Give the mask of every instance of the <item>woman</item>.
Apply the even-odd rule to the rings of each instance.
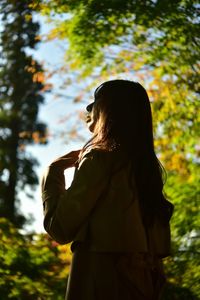
[[[88,115],[87,120],[88,126],[93,135],[87,144],[80,150],[71,152],[52,162],[43,178],[42,185],[42,194],[44,209],[44,227],[51,237],[61,244],[72,242],[71,249],[73,253],[71,269],[67,286],[66,300],[134,300],[154,300],[159,299],[165,279],[162,267],[162,258],[169,255],[170,245],[169,221],[171,217],[173,206],[163,196],[163,182],[162,178],[163,170],[154,152],[151,109],[147,93],[139,83],[125,80],[112,80],[101,84],[94,92],[94,102],[87,106]],[[74,178],[70,187],[65,191],[64,169],[76,166]]]

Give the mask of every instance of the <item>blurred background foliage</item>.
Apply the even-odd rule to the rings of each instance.
[[[7,220],[2,218],[0,220],[0,234],[1,238],[0,247],[0,291],[1,299],[32,300],[40,299],[44,300],[55,299],[62,300],[65,293],[67,278],[71,259],[71,255],[69,249],[69,245],[61,246],[54,242],[45,234],[23,234]]]
[[[200,174],[199,170],[200,156],[199,124],[200,119],[199,108],[199,59],[200,55],[199,38],[199,16],[200,2],[193,0],[149,0],[145,1],[131,0],[45,0],[41,1],[27,0],[18,2],[13,0],[1,0],[1,6],[4,18],[4,32],[1,38],[1,48],[2,56],[0,68],[1,110],[0,114],[1,134],[0,139],[1,169],[0,202],[1,216],[8,220],[2,219],[1,228],[1,281],[0,294],[4,295],[4,299],[62,299],[66,283],[70,259],[69,246],[58,246],[44,235],[35,235],[29,236],[15,227],[22,227],[23,221],[17,217],[17,187],[23,184],[35,186],[38,178],[33,173],[33,158],[26,159],[26,151],[20,152],[22,145],[35,142],[35,137],[42,143],[46,143],[45,124],[38,125],[36,116],[48,86],[45,89],[45,76],[41,66],[23,51],[25,47],[34,47],[40,40],[38,33],[39,25],[32,21],[32,13],[45,15],[54,27],[46,38],[50,40],[57,38],[70,42],[65,57],[69,73],[78,70],[78,80],[92,79],[81,93],[86,94],[92,87],[109,78],[135,78],[146,87],[150,97],[153,115],[156,153],[166,168],[168,176],[165,186],[166,197],[176,206],[172,220],[172,256],[165,260],[165,266],[169,281],[163,299],[200,299],[199,283],[200,279],[200,220],[199,216],[200,188]],[[10,183],[12,187],[12,215],[8,205],[9,199]],[[81,101],[82,97],[77,96],[76,102]],[[8,223],[9,219],[15,226]]]

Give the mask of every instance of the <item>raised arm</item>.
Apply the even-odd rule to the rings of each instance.
[[[66,191],[64,188],[64,177],[63,170],[61,170],[55,165],[50,166],[47,170],[45,177],[43,177],[42,190],[42,197],[44,205],[44,227],[51,237],[62,244],[67,243],[72,241],[75,235],[92,211],[98,199],[104,190],[109,179],[110,167],[106,154],[93,150],[86,155],[81,162],[77,170],[71,185]]]

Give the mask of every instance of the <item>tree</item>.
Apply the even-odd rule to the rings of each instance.
[[[25,146],[31,144],[35,141],[42,143],[46,143],[46,126],[37,120],[39,106],[44,100],[42,93],[45,89],[44,80],[44,74],[41,66],[27,51],[27,49],[34,49],[38,43],[37,36],[39,28],[39,24],[33,21],[33,11],[30,6],[31,0],[18,1],[12,0],[1,0],[0,4],[2,25],[0,45],[1,49],[0,70],[0,136],[0,158],[1,162],[0,167],[0,216],[6,217],[19,227],[24,223],[25,219],[18,211],[18,199],[17,195],[19,190],[24,190],[26,185],[33,188],[38,182],[34,168],[38,162],[25,151]]]

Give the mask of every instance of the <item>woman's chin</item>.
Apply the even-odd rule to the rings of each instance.
[[[87,124],[89,131],[93,133],[94,131],[94,127],[95,127],[93,122],[88,122]]]

